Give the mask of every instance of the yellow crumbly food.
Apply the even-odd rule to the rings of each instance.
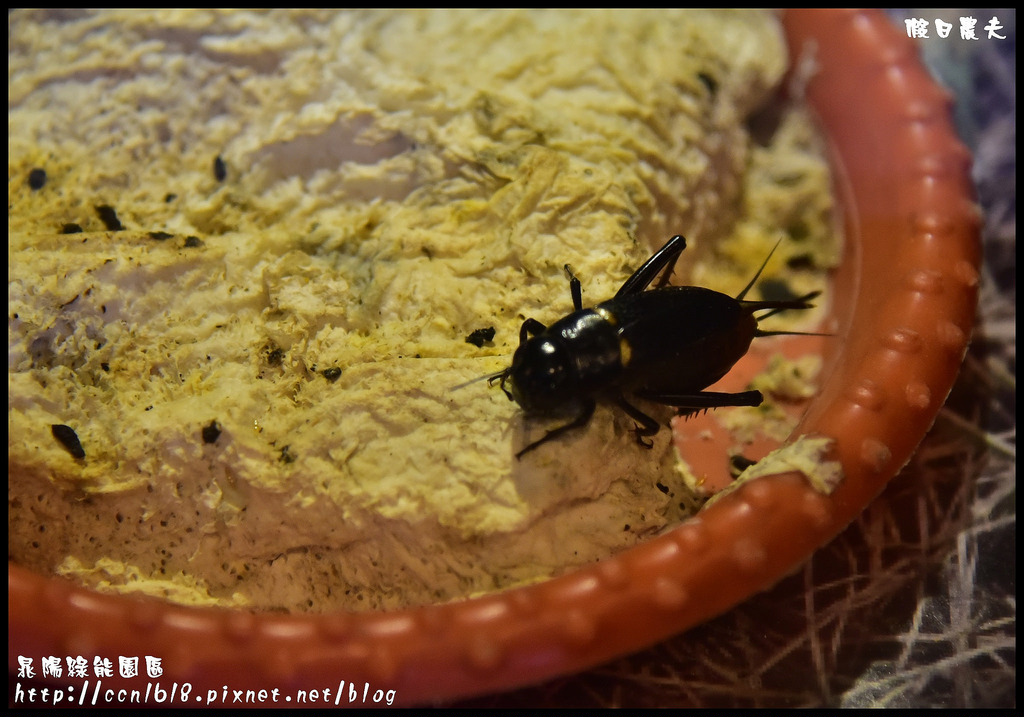
[[[763,477],[794,471],[802,473],[814,489],[823,494],[831,494],[842,479],[843,474],[842,463],[827,459],[834,446],[835,440],[821,436],[801,435],[792,442],[773,451],[759,461],[742,472],[732,485],[710,497],[703,507],[707,507],[734,491],[747,482]]]
[[[572,308],[562,265],[568,262],[583,281],[585,304],[604,299],[672,233],[687,234],[687,260],[745,246],[745,278],[721,288],[733,294],[779,236],[790,234],[784,255],[829,262],[828,177],[805,118],[789,112],[770,141],[752,142],[746,123],[784,73],[785,47],[772,14],[722,11],[28,11],[9,16],[9,553],[11,560],[105,589],[164,595],[169,600],[293,611],[384,608],[448,600],[537,580],[610,554],[682,518],[684,507],[668,497],[674,456],[666,430],[650,452],[636,448],[629,419],[601,407],[588,427],[516,461],[513,453],[544,429],[486,383],[451,387],[507,366],[525,316],[549,323]],[[494,339],[479,346],[465,341],[475,330],[492,327]],[[72,430],[84,452],[53,434],[54,424]]]

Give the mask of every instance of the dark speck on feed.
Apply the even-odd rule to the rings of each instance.
[[[30,171],[28,178],[29,187],[34,191],[41,189],[46,183],[47,179],[47,175],[45,170],[41,168],[35,168]]]

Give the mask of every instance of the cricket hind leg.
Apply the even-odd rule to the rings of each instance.
[[[754,407],[761,405],[764,399],[760,391],[751,390],[734,393],[701,391],[687,394],[680,393],[638,392],[637,396],[656,403],[660,403],[678,408],[680,416],[689,416],[710,409],[722,407],[737,407],[741,406]]]
[[[660,249],[627,279],[619,289],[614,298],[618,298],[643,292],[660,273],[668,268],[658,286],[663,286],[668,280],[681,253],[686,247],[686,239],[681,235],[675,235]]]

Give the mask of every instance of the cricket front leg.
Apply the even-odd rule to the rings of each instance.
[[[515,454],[517,460],[527,453],[547,442],[554,439],[568,431],[585,426],[591,418],[597,406],[593,400],[589,400],[581,405],[579,414],[572,419],[569,423],[548,431],[543,437],[529,444]]]

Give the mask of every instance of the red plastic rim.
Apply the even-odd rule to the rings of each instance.
[[[161,685],[189,685],[188,706],[222,690],[278,690],[281,695],[327,687],[357,692],[369,704],[393,697],[395,704],[425,703],[510,688],[591,666],[658,641],[720,613],[783,577],[843,529],[903,466],[932,423],[957,374],[968,341],[977,299],[980,221],[969,176],[971,158],[951,129],[949,96],[926,74],[912,42],[877,11],[793,10],[783,18],[795,66],[815,68],[806,85],[806,98],[821,120],[833,152],[845,222],[846,252],[835,286],[839,349],[828,365],[820,395],[812,403],[795,433],[830,437],[846,477],[832,495],[819,494],[796,472],[754,481],[667,534],[587,568],[541,584],[462,602],[385,613],[276,615],[177,606],[151,599],[104,595],[9,564],[9,671],[17,672],[19,656],[108,656],[157,656],[162,661]],[[146,689],[149,678],[119,679],[116,669],[103,688]]]

